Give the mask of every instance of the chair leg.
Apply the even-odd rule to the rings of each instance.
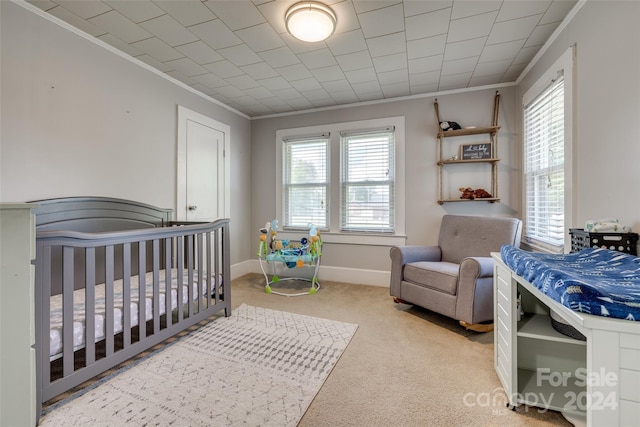
[[[489,332],[493,330],[494,328],[494,324],[492,323],[482,323],[470,324],[466,322],[461,320],[460,322],[459,320],[460,325],[464,327],[468,330],[471,330],[477,332]]]

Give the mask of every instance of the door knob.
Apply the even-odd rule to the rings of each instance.
[[[195,211],[197,210],[197,206],[191,205],[189,207],[188,205],[188,210],[191,211]]]

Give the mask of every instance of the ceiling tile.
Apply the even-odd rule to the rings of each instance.
[[[105,13],[88,19],[89,22],[112,34],[125,42],[130,43],[152,37],[152,34],[125,17],[115,10],[110,11]]]
[[[487,39],[487,37],[482,37],[473,39],[452,43],[447,43],[446,45],[444,57],[447,60],[451,60],[464,58],[474,56],[478,56],[481,54]]]
[[[146,54],[141,55],[135,57],[135,58],[160,71],[165,72],[173,71],[171,67]]]
[[[529,47],[524,47],[519,51],[517,56],[512,62],[512,64],[528,64],[533,58],[540,48],[540,46],[533,46]]]
[[[155,37],[153,37],[138,42],[132,43],[132,46],[162,62],[173,60],[184,56],[179,52],[161,40]]]
[[[336,65],[336,59],[328,48],[324,48],[316,51],[298,54],[299,58],[306,67],[310,69],[325,67],[331,65]]]
[[[397,0],[353,0],[353,4],[356,11],[360,14],[375,10],[384,8],[401,3]]]
[[[229,86],[225,86],[217,88],[216,87],[216,92],[231,98],[234,97],[244,96],[244,92],[241,90],[232,85],[227,85]]]
[[[541,20],[539,24],[545,24],[555,22],[560,23],[576,4],[578,0],[567,0],[563,1],[554,1],[548,9]]]
[[[323,41],[319,42],[304,42],[294,37],[288,33],[281,33],[280,36],[284,41],[289,48],[296,54],[305,53],[327,48],[327,44]]]
[[[345,79],[345,75],[340,67],[336,65],[332,66],[324,67],[311,70],[310,71],[319,82],[325,82]]]
[[[229,84],[226,81],[219,77],[211,73],[190,77],[194,80],[210,88],[216,88],[226,86]]]
[[[410,88],[408,82],[404,83],[400,83],[385,85],[381,85],[382,91],[385,97],[390,98],[396,97],[407,96],[411,94]]]
[[[408,61],[408,68],[410,74],[418,74],[426,72],[437,71],[441,70],[443,62],[443,55],[436,55],[422,58],[412,59]]]
[[[501,75],[505,73],[513,61],[510,59],[506,60],[478,63],[475,68],[473,78],[492,75],[499,74]]]
[[[280,76],[271,78],[264,79],[260,79],[259,82],[267,89],[272,91],[291,88],[291,86],[287,80]]]
[[[332,99],[337,103],[343,104],[350,103],[354,103],[359,101],[359,98],[353,90],[346,91],[339,91],[330,93]]]
[[[352,91],[352,88],[349,82],[345,79],[335,80],[331,81],[321,82],[321,84],[327,91],[331,93],[338,92]]]
[[[480,57],[480,62],[485,62],[501,60],[506,59],[514,59],[524,44],[525,40],[514,40],[516,41],[485,46],[484,50]]]
[[[171,46],[177,46],[197,41],[198,39],[194,34],[182,26],[180,23],[170,16],[165,14],[165,15],[140,23],[141,26]]]
[[[239,76],[230,77],[225,80],[230,83],[237,88],[240,89],[256,88],[260,86],[260,84],[248,75],[243,75]]]
[[[490,75],[484,76],[478,76],[474,75],[470,80],[469,85],[472,86],[479,86],[492,85],[500,83],[504,72],[499,74]]]
[[[101,28],[90,22],[83,19],[77,15],[70,11],[60,6],[58,6],[48,10],[48,13],[95,37],[107,34],[106,30]]]
[[[134,22],[139,23],[165,14],[165,11],[160,8],[152,2],[147,0],[139,0],[135,1],[106,1],[104,2]]]
[[[379,84],[377,80],[373,81],[358,83],[351,83],[351,85],[358,96],[360,98],[369,94],[378,97],[382,96],[382,92]],[[367,97],[368,100],[372,98]]]
[[[275,68],[283,77],[289,81],[298,80],[313,77],[313,76],[306,67],[302,64],[296,64],[288,66]]]
[[[438,36],[422,39],[415,40],[407,42],[407,49],[408,59],[413,59],[441,54],[444,54],[445,50],[445,45],[447,38],[446,34]]]
[[[453,4],[453,0],[433,0],[429,1],[408,1],[404,2],[404,12],[406,17],[427,13],[442,9],[451,8]]]
[[[501,0],[481,0],[463,1],[457,0],[459,1],[454,1],[452,14],[451,18],[452,20],[469,17],[476,15],[480,15],[488,12],[497,11],[501,8],[503,1]]]
[[[223,60],[224,58],[202,41],[198,40],[198,41],[180,46],[176,46],[175,49],[179,51],[196,62],[200,64],[205,64],[217,61]]]
[[[314,77],[305,79],[293,81],[291,83],[293,87],[299,91],[307,91],[321,89],[322,87],[318,81]]]
[[[407,43],[405,38],[405,34],[401,32],[395,34],[367,39],[366,41],[372,58],[375,57],[399,53],[407,51]]]
[[[359,19],[365,38],[371,38],[396,33],[404,31],[404,16],[402,4],[398,4],[384,8],[359,14]]]
[[[171,0],[167,1],[161,0],[154,0],[154,3],[165,11],[184,26],[189,26],[216,19],[216,17],[202,2],[198,1]]]
[[[194,61],[188,58],[181,58],[174,60],[170,61],[166,61],[165,64],[171,67],[180,72],[188,77],[203,74],[209,71],[198,64]]]
[[[413,86],[420,86],[436,84],[436,88],[440,77],[440,71],[439,70],[435,71],[421,73],[411,74],[409,76],[410,84]]]
[[[464,18],[452,20],[450,26],[447,41],[451,43],[485,36],[489,35],[498,12],[494,10],[494,12],[485,13],[480,15],[476,15]]]
[[[274,96],[273,95],[270,91],[265,88],[261,86],[257,87],[244,89],[244,92],[248,95],[258,100],[261,100],[267,98],[271,98]]]
[[[363,83],[367,82],[374,81],[378,82],[377,76],[373,67],[369,67],[371,68],[367,68],[351,71],[345,72],[345,75],[351,84],[354,85],[359,83]]]
[[[275,77],[279,76],[278,72],[275,71],[270,65],[265,62],[258,62],[260,63],[252,64],[248,65],[239,67],[246,73],[250,76],[255,79],[259,79]]]
[[[279,67],[296,64],[300,62],[298,58],[291,50],[287,45],[282,47],[265,51],[259,53],[259,56],[263,59],[272,67]]]
[[[253,63],[257,63],[263,60],[245,44],[241,44],[236,46],[220,49],[217,51],[228,60],[237,66],[248,65]]]
[[[229,61],[225,60],[207,64],[203,66],[208,69],[218,76],[224,79],[230,77],[244,74],[244,72]]]
[[[535,46],[542,46],[546,42],[553,32],[557,27],[558,23],[552,23],[550,24],[538,25],[532,32],[527,40],[524,45],[524,47]]]
[[[335,34],[339,34],[355,30],[360,29],[360,24],[353,5],[352,1],[339,1],[341,2],[330,4],[330,5],[339,19],[337,19]]]
[[[373,59],[373,63],[377,73],[383,72],[392,71],[400,69],[405,69],[408,67],[408,63],[406,51],[401,53],[379,57]]]
[[[334,55],[341,55],[366,50],[368,47],[361,29],[356,30],[340,34],[336,34],[328,39],[326,43],[329,48]]]
[[[408,83],[409,80],[408,75],[408,69],[402,69],[393,71],[378,73],[378,79],[381,85],[381,86],[400,83]]]
[[[111,34],[108,33],[97,37],[99,39],[108,44],[123,52],[135,57],[144,54],[142,52],[131,45],[115,37]]]
[[[313,102],[315,100],[319,100],[324,101],[329,100],[330,102],[334,102],[333,101],[325,89],[321,87],[317,89],[306,91],[301,91],[301,93],[304,97]]]
[[[498,43],[502,43],[522,39],[526,40],[534,29],[541,16],[542,15],[532,15],[532,16],[495,23],[489,35],[487,42],[489,45]]]
[[[450,90],[468,86],[472,73],[465,73],[446,76],[441,76],[439,86],[439,90]]]
[[[373,64],[368,51],[364,50],[359,52],[343,55],[337,56],[336,59],[343,71],[348,71],[371,67]]]
[[[112,10],[110,6],[100,1],[93,1],[71,0],[62,2],[58,1],[57,3],[62,7],[84,19],[88,19],[95,16],[100,15]]]
[[[215,20],[206,22],[189,27],[189,30],[214,49],[219,49],[241,44],[242,42],[221,20],[217,19]]]
[[[208,1],[203,3],[217,16],[224,21],[231,30],[237,30],[260,24],[266,21],[265,19],[252,3],[247,1]]]
[[[246,43],[250,48],[256,52],[260,52],[285,46],[284,42],[268,23],[256,25],[248,28],[236,31],[236,35]]]
[[[503,3],[499,13],[495,22],[499,22],[535,15],[540,15],[544,14],[552,3],[550,0],[519,0],[521,1],[512,2],[508,1]]]
[[[46,0],[27,0],[27,2],[35,6],[44,11],[47,11],[57,6],[57,4],[52,1]]]
[[[449,28],[449,23],[451,12],[449,8],[406,18],[406,40],[412,40],[435,36],[442,34],[446,34]]]
[[[190,86],[196,85],[199,83],[190,77],[186,76],[180,72],[176,70],[172,70],[174,71],[170,71],[166,72],[167,75]]]
[[[478,61],[478,57],[472,57],[470,58],[465,58],[456,60],[448,61],[443,62],[441,75],[446,76],[464,73],[473,71]]]
[[[294,88],[293,87],[289,88],[276,90],[272,90],[272,93],[282,99],[289,103],[290,100],[301,98],[301,97],[300,93]]]

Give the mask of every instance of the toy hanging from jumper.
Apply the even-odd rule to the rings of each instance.
[[[260,229],[259,244],[257,253],[266,282],[265,289],[266,293],[274,293],[287,296],[296,296],[316,293],[320,286],[317,277],[320,262],[322,241],[319,231],[313,224],[308,224],[309,230],[309,237],[303,237],[298,241],[293,241],[286,239],[279,239],[277,233],[279,228],[277,218],[266,223],[265,227]],[[271,285],[284,280],[301,280],[310,281],[312,285],[307,293],[290,294],[272,291]],[[276,273],[276,264],[282,265],[290,269],[297,268],[302,268],[306,266],[315,267],[314,275],[311,279],[300,277],[294,277],[280,278]],[[273,266],[272,279],[269,278],[263,266],[263,261]]]

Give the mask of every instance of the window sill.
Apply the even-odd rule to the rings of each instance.
[[[321,232],[322,239],[323,243],[355,245],[382,246],[404,246],[406,242],[406,235],[394,234],[370,233],[347,233],[325,232]],[[277,235],[279,239],[297,240],[308,235],[308,230],[293,231],[289,230],[285,231],[278,231]]]

